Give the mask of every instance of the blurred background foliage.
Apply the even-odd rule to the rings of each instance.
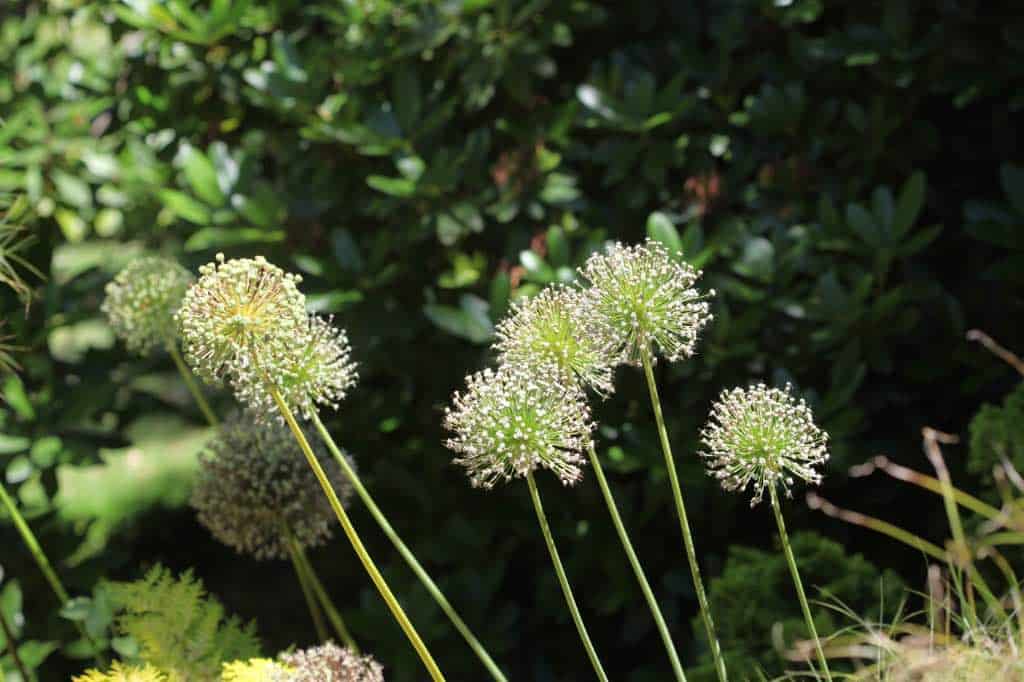
[[[185,504],[195,456],[208,432],[167,358],[135,359],[119,346],[98,311],[106,281],[145,250],[167,254],[194,268],[222,250],[233,256],[261,254],[304,275],[311,304],[350,330],[363,381],[330,424],[405,537],[514,680],[577,679],[588,674],[551,574],[522,488],[472,491],[442,445],[442,407],[465,374],[487,363],[493,327],[514,299],[573,276],[574,267],[608,238],[636,242],[649,235],[681,250],[716,291],[713,322],[692,361],[657,368],[698,545],[729,655],[780,673],[779,643],[803,632],[774,547],[769,515],[717,490],[693,455],[710,400],[721,388],[750,381],[793,382],[812,402],[834,448],[823,494],[933,538],[946,537],[940,501],[879,481],[847,481],[847,468],[879,453],[922,469],[919,432],[925,423],[962,434],[982,400],[998,406],[1014,384],[1013,372],[963,338],[967,327],[981,327],[1011,348],[1024,349],[1024,158],[1020,157],[1024,84],[1024,17],[1012,8],[971,0],[896,0],[844,3],[810,0],[649,3],[524,0],[49,0],[5,1],[0,26],[0,231],[0,280],[14,267],[28,287],[3,292],[4,327],[21,372],[2,379],[0,471],[76,594],[90,594],[98,577],[133,578],[158,560],[177,572],[191,567],[233,614],[257,619],[267,652],[314,639],[288,565],[240,558],[208,537]],[[657,442],[640,376],[622,369],[616,396],[594,407],[615,490],[694,679],[709,671]],[[596,641],[615,679],[664,680],[668,665],[596,490],[588,478],[573,490],[542,482],[565,559]],[[799,536],[808,582],[837,595],[855,610],[876,613],[900,579],[918,588],[926,566],[913,552],[807,511],[798,497],[788,511],[793,526],[821,532]],[[10,525],[0,525],[1,605],[53,679],[78,668],[70,623],[60,615]],[[313,555],[364,646],[387,664],[390,680],[414,680],[419,665],[342,540]],[[476,661],[382,537],[366,530],[370,547],[451,679],[483,679]],[[970,473],[965,452],[950,462],[962,487],[986,486],[992,438],[1017,439],[1012,455],[1020,467],[1019,396],[979,417]],[[843,624],[822,609],[823,623]]]

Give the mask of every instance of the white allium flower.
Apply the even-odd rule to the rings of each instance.
[[[241,412],[228,418],[200,456],[200,464],[191,499],[200,521],[218,540],[239,552],[261,559],[285,559],[290,556],[288,535],[289,531],[302,547],[318,547],[331,538],[336,521],[333,511],[304,455],[287,426],[258,420],[251,412]],[[343,504],[347,504],[353,491],[350,482],[312,433],[307,433],[307,439]]]
[[[643,353],[650,349],[652,353],[660,351],[670,362],[693,355],[698,333],[711,319],[707,300],[714,292],[701,292],[693,286],[702,273],[685,263],[673,259],[662,243],[648,239],[645,244],[630,246],[614,243],[603,253],[594,253],[578,272],[589,285],[584,291],[584,314],[590,319],[598,339],[605,347],[609,355],[622,358],[627,363],[639,365]]]
[[[146,356],[156,348],[161,348],[176,342],[177,328],[174,317],[194,279],[188,271],[178,263],[161,257],[144,257],[136,260],[120,271],[116,277],[106,287],[106,297],[101,307],[116,335],[123,340],[130,351]]]
[[[383,669],[373,656],[366,654],[362,655],[348,648],[342,648],[331,642],[323,645],[283,654],[279,657],[281,662],[288,667],[287,671],[275,672],[270,682],[384,682]]]
[[[496,371],[487,369],[467,377],[467,391],[453,395],[453,406],[446,410],[444,425],[456,435],[446,441],[446,446],[460,455],[453,461],[465,467],[473,486],[489,488],[496,484],[541,468],[549,469],[566,485],[574,484],[582,477],[581,464],[585,461],[584,453],[591,444],[592,421],[583,390],[574,382],[564,382],[556,368],[529,368],[513,365],[503,365]]]
[[[568,380],[577,380],[606,396],[613,392],[613,370],[618,361],[591,331],[587,318],[582,309],[583,294],[578,290],[562,286],[553,286],[526,300],[516,303],[508,316],[497,325],[495,332],[497,340],[494,345],[503,363],[531,367],[544,366],[559,368]]]
[[[816,468],[828,461],[827,434],[815,425],[812,412],[803,400],[793,397],[788,383],[784,390],[758,384],[747,388],[737,388],[723,391],[712,407],[708,423],[700,434],[705,450],[699,454],[705,458],[711,475],[718,479],[725,490],[740,491],[750,486],[756,491],[750,506],[760,503],[766,487],[781,484],[788,497],[795,478],[816,485],[823,477]]]
[[[262,258],[225,260],[224,254],[218,254],[216,262],[200,267],[200,279],[187,293],[178,315],[186,356],[196,373],[209,383],[218,384],[226,380],[234,386],[241,380],[252,380],[253,375],[275,376],[279,370],[267,361],[290,346],[300,342],[308,325],[304,297],[297,288],[301,276],[287,273]]]

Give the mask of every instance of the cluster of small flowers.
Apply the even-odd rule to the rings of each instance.
[[[340,647],[332,643],[327,643],[323,645],[280,655],[279,660],[289,669],[275,672],[269,682],[384,682],[383,667],[370,655],[362,655],[350,649]]]
[[[736,388],[724,391],[713,405],[708,423],[701,433],[701,439],[706,450],[700,453],[707,461],[710,473],[729,491],[741,491],[750,486],[756,491],[750,506],[760,503],[767,487],[780,484],[788,496],[795,477],[813,485],[820,483],[822,477],[816,468],[828,461],[827,434],[815,425],[811,411],[804,401],[793,396],[788,385],[783,390],[758,384],[747,388]]]
[[[583,454],[591,445],[592,422],[584,394],[575,382],[565,382],[556,368],[503,365],[498,370],[486,369],[467,378],[466,393],[455,392],[452,406],[446,410],[444,424],[456,434],[446,442],[447,447],[461,455],[453,461],[464,466],[474,486],[488,488],[517,476],[523,476],[539,467],[549,469],[566,485],[575,484],[582,476],[580,465],[584,460]]]
[[[281,559],[289,557],[289,532],[303,548],[323,545],[332,535],[335,520],[334,515],[317,479],[288,429],[275,422],[256,420],[251,412],[241,412],[228,418],[200,456],[200,467],[191,500],[200,521],[218,540],[240,552],[261,559]],[[351,497],[352,487],[336,462],[328,456],[316,438],[308,438],[343,505]]]
[[[101,307],[116,335],[123,340],[130,351],[143,355],[176,342],[177,328],[174,317],[194,279],[186,269],[174,261],[159,257],[143,257],[126,266],[105,288],[106,297]]]
[[[228,382],[239,400],[264,417],[277,413],[271,390],[278,391],[288,406],[307,416],[318,405],[336,407],[357,380],[356,365],[351,359],[351,351],[345,331],[332,327],[331,321],[306,314],[304,295],[297,289],[302,277],[285,272],[262,258],[225,260],[223,254],[217,254],[217,262],[201,267],[199,281],[189,290],[178,314],[186,355],[197,374],[210,383]]]
[[[595,339],[605,350],[606,355],[621,358],[629,364],[640,365],[643,352],[658,350],[671,362],[693,355],[699,332],[711,319],[707,300],[715,291],[701,292],[693,286],[702,273],[682,261],[674,260],[660,242],[648,239],[644,244],[627,246],[617,243],[610,246],[605,253],[594,253],[579,271],[580,277],[590,285],[583,289],[582,315],[590,320]]]
[[[495,332],[497,340],[494,346],[502,363],[533,367],[554,367],[561,370],[568,381],[578,381],[603,395],[609,395],[614,391],[613,373],[617,358],[610,355],[595,335],[590,333],[590,327],[581,307],[583,296],[579,290],[561,286],[553,286],[543,290],[535,296],[515,304],[511,313],[497,325]]]

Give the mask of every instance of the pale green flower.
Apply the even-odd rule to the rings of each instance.
[[[176,342],[178,334],[175,316],[194,278],[186,269],[176,262],[160,257],[144,257],[134,261],[122,270],[106,287],[106,297],[101,307],[116,335],[123,340],[130,351],[146,356],[155,348],[164,348]]]

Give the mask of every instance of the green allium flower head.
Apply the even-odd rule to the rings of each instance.
[[[197,374],[210,383],[218,384],[226,380],[234,386],[260,375],[275,376],[279,370],[270,360],[300,341],[308,325],[304,297],[297,287],[302,277],[287,273],[262,258],[225,260],[223,254],[218,254],[216,261],[200,268],[200,279],[188,291],[178,315],[186,355]]]
[[[280,660],[291,671],[277,672],[270,678],[270,682],[384,682],[383,667],[370,655],[361,655],[350,649],[340,647],[330,642],[323,645],[280,655]]]
[[[543,366],[559,368],[568,380],[577,380],[604,395],[614,392],[612,380],[614,366],[619,362],[590,330],[590,326],[582,310],[582,292],[563,286],[545,288],[536,296],[516,304],[512,312],[496,328],[497,341],[494,345],[503,363],[530,367]]]
[[[715,291],[704,293],[693,287],[701,273],[687,264],[674,259],[660,242],[648,239],[643,245],[626,246],[616,242],[603,253],[594,253],[578,272],[589,285],[584,291],[584,314],[592,323],[597,339],[611,356],[622,358],[624,362],[639,365],[644,350],[659,351],[672,362],[693,355],[698,334],[711,318],[707,300]]]
[[[467,377],[466,393],[455,392],[452,407],[447,408],[444,423],[455,435],[446,441],[446,446],[460,455],[454,461],[466,468],[472,485],[490,489],[497,482],[525,475],[540,467],[549,469],[566,485],[574,484],[582,477],[581,464],[584,460],[583,452],[591,445],[592,422],[583,391],[576,383],[563,381],[557,368],[549,367],[528,368],[517,365],[503,365],[496,371],[488,369]]]
[[[803,400],[792,396],[789,384],[782,390],[758,384],[748,388],[739,388],[723,391],[712,407],[708,423],[700,434],[705,450],[699,454],[705,458],[710,471],[726,490],[741,491],[750,486],[756,491],[751,506],[760,502],[767,486],[781,484],[788,497],[792,485],[797,478],[815,486],[823,478],[816,468],[828,461],[827,434],[814,424],[812,412]]]
[[[218,434],[200,455],[200,465],[191,500],[200,521],[218,540],[240,552],[261,559],[289,558],[288,537],[289,530],[302,547],[314,547],[324,544],[332,535],[335,517],[318,481],[288,428],[278,423],[259,419],[250,411],[234,414],[222,425]],[[336,462],[330,458],[313,434],[309,433],[307,437],[340,499],[347,505],[353,488]]]
[[[175,342],[178,333],[174,317],[194,279],[186,269],[174,261],[159,257],[144,257],[134,261],[122,270],[106,287],[106,297],[101,307],[116,335],[124,341],[130,351],[143,355]]]

